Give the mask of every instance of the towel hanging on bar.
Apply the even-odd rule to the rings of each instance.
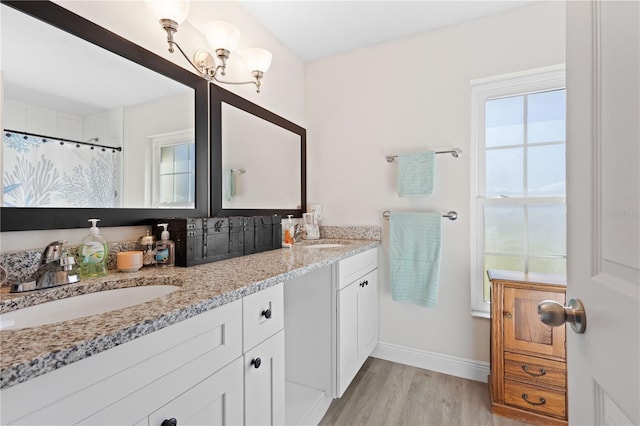
[[[400,154],[398,157],[397,180],[397,190],[400,197],[427,196],[433,195],[435,184],[435,151],[426,151],[419,153],[414,153]]]
[[[427,307],[437,306],[442,244],[442,225],[439,213],[396,213],[390,214],[390,231],[389,256],[390,282],[393,300],[413,303]]]

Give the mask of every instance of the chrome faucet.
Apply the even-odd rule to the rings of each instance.
[[[301,224],[296,224],[294,227],[294,233],[293,238],[295,242],[300,242],[303,238],[305,234],[304,228]]]
[[[68,241],[62,240],[50,242],[45,248],[42,254],[39,266],[35,274],[35,280],[18,284],[13,284],[11,288],[11,292],[21,292],[49,288],[77,282],[80,280],[78,273],[74,271],[75,260],[74,256],[62,257],[62,246]]]

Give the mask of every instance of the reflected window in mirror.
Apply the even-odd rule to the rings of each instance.
[[[185,131],[172,134],[158,136],[153,138],[153,204],[158,207],[165,208],[186,208],[193,207],[195,198],[195,145],[192,131]]]

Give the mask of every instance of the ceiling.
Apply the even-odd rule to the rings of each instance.
[[[483,1],[432,0],[412,1],[275,1],[245,1],[239,2],[286,46],[305,61],[309,61],[395,39],[425,32],[438,28],[501,12],[535,2],[519,0]]]

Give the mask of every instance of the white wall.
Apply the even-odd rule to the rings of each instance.
[[[462,24],[316,61],[307,65],[306,98],[308,133],[308,202],[323,204],[323,223],[334,225],[379,225],[383,227],[383,255],[380,296],[380,338],[383,342],[485,362],[489,360],[489,321],[470,316],[469,264],[470,260],[470,160],[469,156],[470,118],[470,80],[489,76],[565,63],[564,2],[544,2]],[[459,219],[453,223],[443,218],[443,248],[438,306],[432,309],[391,301],[388,277],[388,223],[381,218],[383,210],[458,211]],[[437,155],[435,196],[427,198],[398,198],[395,187],[396,163],[388,164],[384,155],[410,151],[460,147],[464,154],[459,160],[447,155]]]
[[[175,38],[190,56],[196,49],[209,49],[204,37],[196,30],[204,21],[214,19],[226,20],[235,24],[241,31],[240,49],[247,47],[263,47],[273,52],[273,63],[263,80],[262,93],[256,94],[254,86],[222,86],[304,127],[304,63],[281,43],[241,6],[233,2],[191,2],[190,12],[186,22],[182,24]],[[98,24],[187,69],[192,70],[179,53],[171,54],[167,52],[166,35],[142,1],[75,1],[57,0],[58,4]],[[0,248],[1,252],[44,247],[48,242],[58,239],[67,239],[70,244],[78,244],[88,231],[84,229],[67,230],[6,232],[0,234]],[[101,228],[101,232],[108,241],[122,241],[135,239],[144,234],[145,227],[117,227],[113,228]],[[228,79],[245,79],[244,68],[232,54],[229,64]],[[237,72],[238,67],[242,72],[242,76]]]

